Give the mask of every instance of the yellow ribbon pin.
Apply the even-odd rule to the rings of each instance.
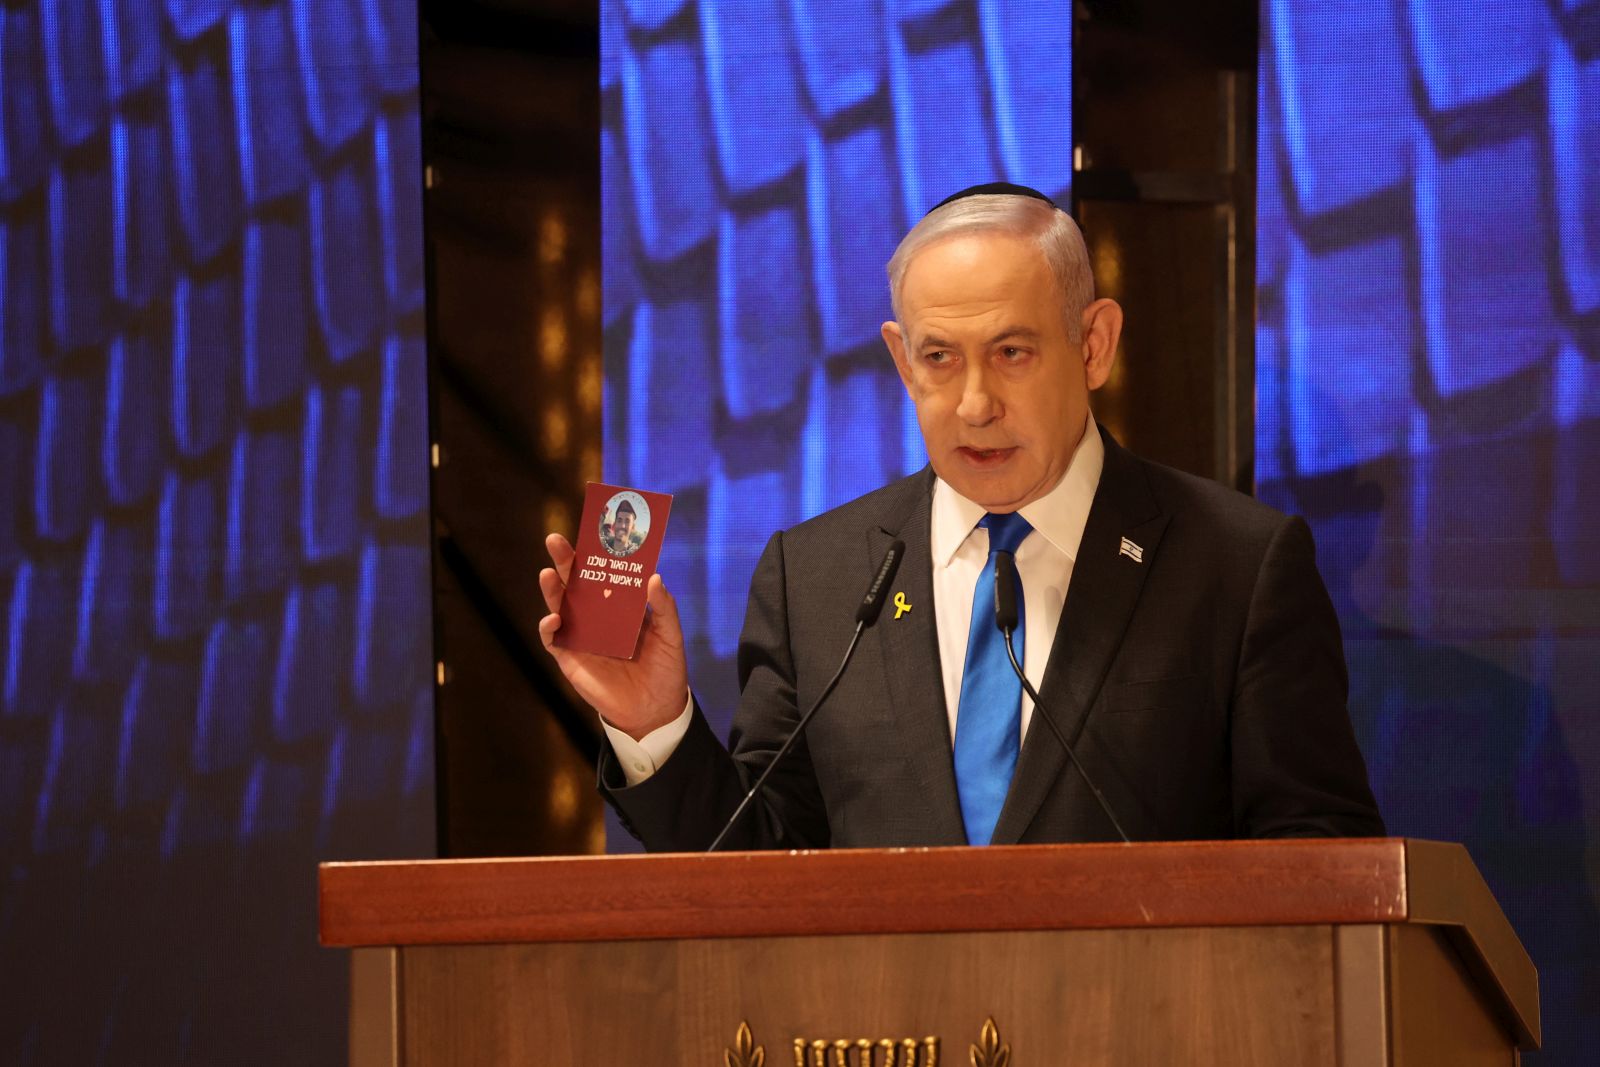
[[[902,591],[896,593],[894,597],[893,604],[896,610],[894,618],[898,620],[902,615],[910,611],[913,606],[905,600],[905,595]]]

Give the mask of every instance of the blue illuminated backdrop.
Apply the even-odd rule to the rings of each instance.
[[[416,7],[412,0],[7,0],[0,4],[0,637],[0,960],[0,1058],[7,1063],[334,1063],[343,1056],[343,959],[315,947],[315,861],[428,853],[433,847],[429,547]]]
[[[1428,0],[1372,5],[1272,0],[1263,6],[1258,202],[1257,484],[1265,501],[1309,516],[1319,541],[1319,562],[1340,610],[1352,678],[1351,709],[1391,833],[1465,842],[1540,966],[1548,1050],[1538,1063],[1600,1063],[1600,848],[1591,836],[1600,819],[1600,498],[1591,485],[1600,464],[1600,4],[1589,0]]]

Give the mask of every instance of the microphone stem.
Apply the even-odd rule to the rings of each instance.
[[[1034,720],[1042,719],[1060,744],[1124,844],[1131,844],[1131,840],[1118,821],[1100,790],[1079,761],[1073,749],[1042,704],[1038,695],[1028,680],[1016,657],[1013,645],[1011,628],[1002,630],[1009,659],[1022,685],[1034,704]]]
[[[789,750],[804,732],[807,725],[840,680],[868,623],[864,620],[858,622],[850,642],[838,668],[814,703],[801,718],[795,728],[753,784],[723,828],[707,849],[707,853],[715,852],[719,847],[775,769]]]

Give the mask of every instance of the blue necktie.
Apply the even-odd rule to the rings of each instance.
[[[954,746],[954,762],[960,803],[969,845],[989,845],[1014,772],[1020,746],[1021,685],[1009,662],[1003,636],[994,623],[995,552],[1004,551],[1014,553],[1033,527],[1018,513],[988,515],[978,524],[989,530],[989,557],[976,585],[960,694]],[[1024,653],[1025,606],[1019,578],[1017,591],[1018,626],[1013,634],[1013,646],[1020,663]]]

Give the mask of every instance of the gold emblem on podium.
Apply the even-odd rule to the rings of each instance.
[[[792,1043],[794,1067],[940,1067],[940,1037],[928,1036],[923,1038],[834,1040],[794,1038]],[[1010,1067],[1011,1047],[1002,1042],[994,1019],[990,1016],[982,1027],[978,1043],[970,1046],[970,1067]],[[747,1021],[741,1021],[733,1045],[725,1050],[725,1067],[765,1067],[765,1046],[757,1045]]]
[[[980,1043],[970,1046],[970,1056],[972,1067],[1009,1067],[1011,1052],[1010,1046],[1001,1042],[996,1024],[992,1016],[984,1023],[980,1036]]]
[[[735,1039],[734,1046],[725,1050],[725,1067],[764,1067],[765,1059],[765,1047],[754,1045],[753,1037],[747,1022],[741,1021]]]

